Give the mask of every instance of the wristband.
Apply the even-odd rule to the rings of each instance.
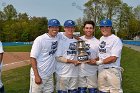
[[[56,60],[62,62],[66,63],[67,61],[67,59],[61,56],[60,57],[56,57]]]

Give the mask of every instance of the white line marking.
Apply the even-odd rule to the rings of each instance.
[[[28,61],[29,62],[31,60],[22,60],[24,61],[20,61],[7,64],[3,64],[3,66],[11,65],[21,63]]]

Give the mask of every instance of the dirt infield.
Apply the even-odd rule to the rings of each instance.
[[[5,52],[3,58],[3,69],[2,70],[4,71],[12,69],[23,66],[28,65],[30,64],[29,59],[29,52]]]

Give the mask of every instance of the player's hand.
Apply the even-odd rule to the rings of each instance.
[[[85,63],[92,65],[96,65],[96,60],[95,59],[91,59]]]
[[[82,40],[82,39],[75,35],[72,36],[77,40]]]
[[[103,64],[103,60],[100,60],[95,62],[97,63],[95,64],[99,65]]]
[[[74,65],[76,66],[80,64],[82,63],[76,60],[74,60]]]
[[[35,79],[35,83],[39,85],[40,84],[42,83],[42,80],[40,76],[36,76]]]

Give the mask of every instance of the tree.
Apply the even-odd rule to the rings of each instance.
[[[12,6],[14,5],[8,5],[4,8],[4,12],[7,20],[9,20],[16,19],[17,15],[16,9]]]
[[[135,8],[134,9],[134,13],[137,19],[140,21],[140,5],[139,5]]]
[[[0,13],[0,20],[5,20],[5,15],[1,10]]]
[[[20,21],[25,20],[23,21],[28,21],[29,19],[28,15],[26,14],[28,13],[20,13],[18,14],[18,18]]]
[[[47,23],[48,21],[46,17],[31,17],[30,20],[30,25],[29,29],[30,27],[30,32],[29,36],[30,36],[29,40],[31,40],[31,41],[35,39],[37,36],[42,34],[46,32],[47,32]]]
[[[15,7],[14,9],[13,5],[9,5],[5,7],[4,6],[4,11],[0,11],[0,34],[2,41],[10,42],[17,41],[32,41],[38,36],[46,32],[47,28],[47,23],[48,21],[46,17],[29,17],[27,13],[17,13]]]
[[[85,3],[84,7],[85,6],[84,14],[85,14],[82,20],[84,22],[83,20],[94,20],[94,23],[95,21],[97,25],[98,25],[100,21],[101,20],[105,18],[111,19],[113,23],[113,31],[117,32],[119,37],[123,38],[128,37],[133,33],[136,33],[140,28],[140,6],[137,6],[137,7],[133,9],[134,8],[127,5],[127,4],[122,2],[122,0],[112,0],[114,1],[110,0],[89,0]],[[99,28],[97,26],[96,28],[96,37],[99,37],[100,36],[100,32],[98,32]]]

